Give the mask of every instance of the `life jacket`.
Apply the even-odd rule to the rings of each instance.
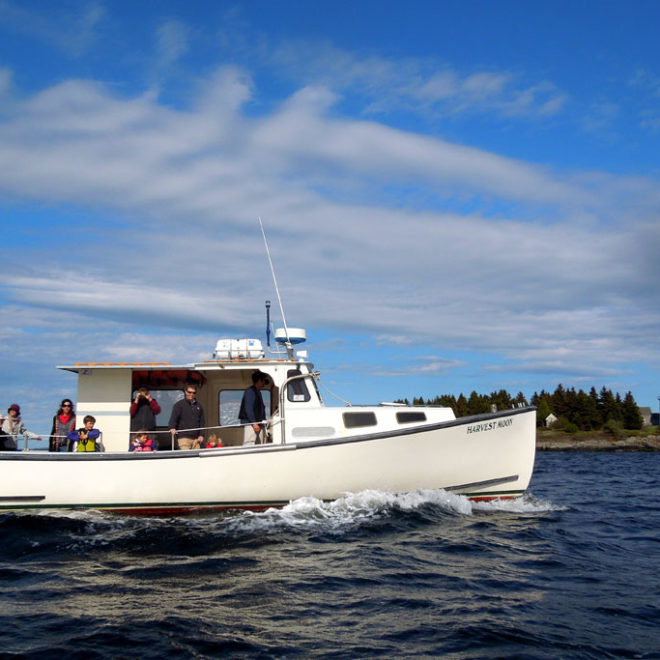
[[[146,441],[142,442],[138,442],[131,451],[136,452],[146,452],[157,451],[158,447],[150,437]]]
[[[96,451],[96,440],[91,438],[83,439],[79,437],[78,441],[77,450],[79,452],[92,452]]]

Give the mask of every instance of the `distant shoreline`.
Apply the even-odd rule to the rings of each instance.
[[[595,433],[574,435],[565,433],[537,432],[536,447],[538,451],[635,451],[660,451],[660,435],[616,437],[608,434],[599,434]]]

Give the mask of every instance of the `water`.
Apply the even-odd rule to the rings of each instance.
[[[166,519],[120,517],[92,512],[0,513],[1,562],[0,649],[1,658],[216,658],[403,658],[420,657],[475,658],[660,658],[660,453],[555,453],[539,453],[530,495],[513,502],[478,504],[440,490],[396,497],[380,492],[364,492],[330,503],[301,499],[282,510]]]

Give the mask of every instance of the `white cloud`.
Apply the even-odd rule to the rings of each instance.
[[[178,60],[188,51],[189,29],[186,25],[179,21],[173,20],[164,21],[157,29],[156,36],[156,50],[160,65],[164,68],[171,65]]]
[[[468,347],[539,365],[581,364],[593,374],[617,368],[655,348],[660,331],[649,274],[658,275],[657,182],[649,178],[563,172],[370,122],[339,118],[332,112],[338,97],[324,86],[304,87],[271,113],[252,117],[243,109],[256,93],[250,77],[238,68],[223,68],[214,75],[185,110],[164,107],[152,92],[122,99],[98,84],[71,79],[19,102],[0,123],[0,191],[12,197],[52,206],[54,214],[48,226],[36,222],[31,229],[50,247],[26,260],[22,249],[5,255],[5,292],[15,310],[12,320],[19,327],[35,328],[48,321],[24,312],[31,309],[60,320],[67,314],[83,328],[116,324],[116,333],[105,352],[134,354],[149,342],[135,340],[130,327],[143,324],[212,336],[216,328],[234,329],[261,326],[261,303],[273,294],[255,217],[263,215],[287,310],[293,324],[367,332],[452,348]],[[74,205],[89,216],[85,232],[72,234],[73,251],[60,235],[58,204]],[[387,191],[391,186],[410,187],[433,201],[416,210],[388,205]],[[507,87],[508,79],[472,79],[472,87],[494,96]],[[438,358],[423,365],[426,372],[438,373],[461,365]],[[70,343],[82,333],[61,326],[55,336]],[[457,197],[471,202],[472,211],[463,214],[452,207]]]
[[[261,62],[266,67],[275,65],[278,77],[287,74],[299,85],[307,86],[321,84],[341,93],[350,93],[353,102],[361,98],[366,113],[386,113],[402,109],[414,112],[442,116],[460,113],[479,114],[496,113],[502,116],[535,117],[553,116],[561,112],[568,101],[569,96],[549,80],[523,81],[520,75],[505,71],[484,71],[462,72],[448,65],[442,65],[428,59],[415,59],[393,60],[378,56],[360,57],[327,43],[308,43],[300,41],[281,45],[273,45],[264,51]]]

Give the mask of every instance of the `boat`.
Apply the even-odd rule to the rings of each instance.
[[[301,345],[306,339],[305,329],[284,327],[275,331],[275,347],[271,351],[267,329],[267,350],[258,338],[222,338],[207,361],[177,364],[165,362],[76,363],[57,367],[78,374],[77,420],[90,413],[96,418],[105,452],[0,451],[0,510],[92,509],[131,514],[172,514],[229,509],[260,509],[283,506],[298,498],[312,497],[327,501],[370,489],[403,494],[425,489],[443,489],[477,500],[520,497],[531,481],[535,455],[536,408],[528,406],[457,418],[451,408],[387,403],[375,405],[327,405],[321,377]],[[198,387],[197,397],[206,412],[205,434],[216,433],[222,441],[222,447],[178,450],[167,427],[170,410],[190,382]],[[269,386],[263,391],[266,410],[267,442],[243,446],[243,427],[237,419],[241,396],[256,369],[268,375]],[[130,452],[130,404],[135,391],[146,386],[162,407],[154,434],[160,446],[159,452]]]

